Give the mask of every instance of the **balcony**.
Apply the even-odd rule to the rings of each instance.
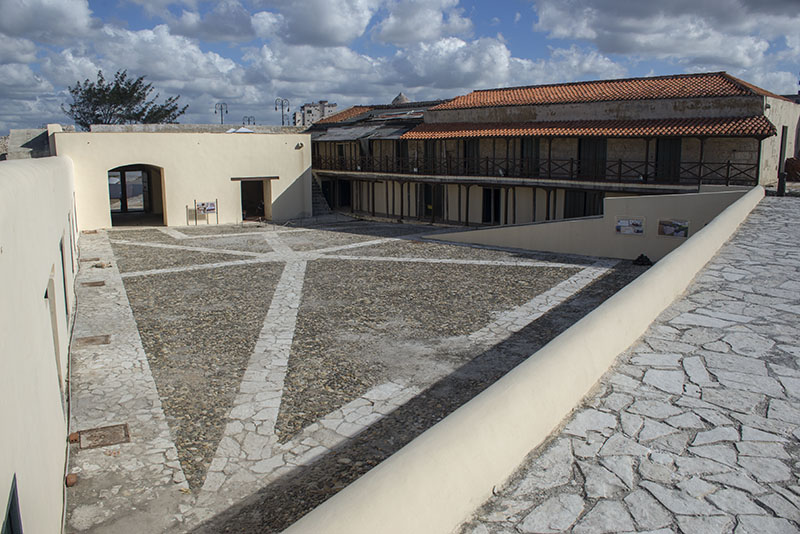
[[[725,162],[670,162],[666,163],[622,160],[581,160],[574,158],[567,159],[481,158],[390,158],[360,157],[356,158],[313,156],[312,163],[314,170],[344,171],[350,173],[386,173],[396,175],[399,181],[416,181],[413,176],[485,177],[494,179],[547,180],[565,180],[581,182],[640,185],[644,184],[665,185],[725,185],[752,186],[758,183],[759,167],[757,163]]]

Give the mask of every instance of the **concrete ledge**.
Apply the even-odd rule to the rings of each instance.
[[[656,317],[686,289],[694,277],[729,238],[765,194],[760,185],[728,207],[704,228],[634,281],[486,390],[349,486],[295,523],[285,533],[371,534],[376,533],[450,533],[491,495],[493,487],[503,483],[532,449],[542,443],[579,402],[621,353],[640,337]]]

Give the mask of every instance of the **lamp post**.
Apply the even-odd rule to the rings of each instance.
[[[281,123],[283,127],[285,125],[284,112],[284,105],[286,108],[285,112],[286,110],[287,114],[290,111],[289,106],[290,103],[288,99],[284,99],[279,97],[275,101],[275,109],[277,112],[279,104],[281,111]]]
[[[244,116],[243,119],[242,124],[245,125],[255,125],[255,117],[253,116]]]
[[[215,113],[216,115],[218,111],[220,115],[220,124],[224,124],[224,114],[228,114],[228,107],[227,103],[221,102],[215,104]]]

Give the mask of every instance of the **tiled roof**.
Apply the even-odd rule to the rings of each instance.
[[[460,96],[430,109],[433,110],[462,109],[503,106],[534,105],[663,99],[717,97],[758,95],[782,98],[723,72],[712,73],[690,74],[655,77],[565,83],[560,84],[477,90],[467,95]]]
[[[344,121],[370,111],[374,107],[368,106],[353,106],[340,112],[317,121],[315,124],[323,124],[336,123]]]
[[[528,136],[559,137],[595,136],[608,137],[703,136],[754,137],[762,138],[777,134],[775,127],[765,116],[746,117],[624,120],[571,121],[516,123],[423,123],[403,135],[401,139],[442,139],[488,137],[517,137]]]

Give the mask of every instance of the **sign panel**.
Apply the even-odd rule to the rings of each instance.
[[[216,202],[198,202],[196,208],[198,213],[206,213],[204,214],[216,213]]]
[[[615,229],[616,234],[623,235],[644,235],[644,218],[628,217],[617,217]]]
[[[668,219],[666,220],[659,220],[658,225],[658,235],[664,236],[684,238],[688,237],[689,231],[689,221],[683,220]]]

